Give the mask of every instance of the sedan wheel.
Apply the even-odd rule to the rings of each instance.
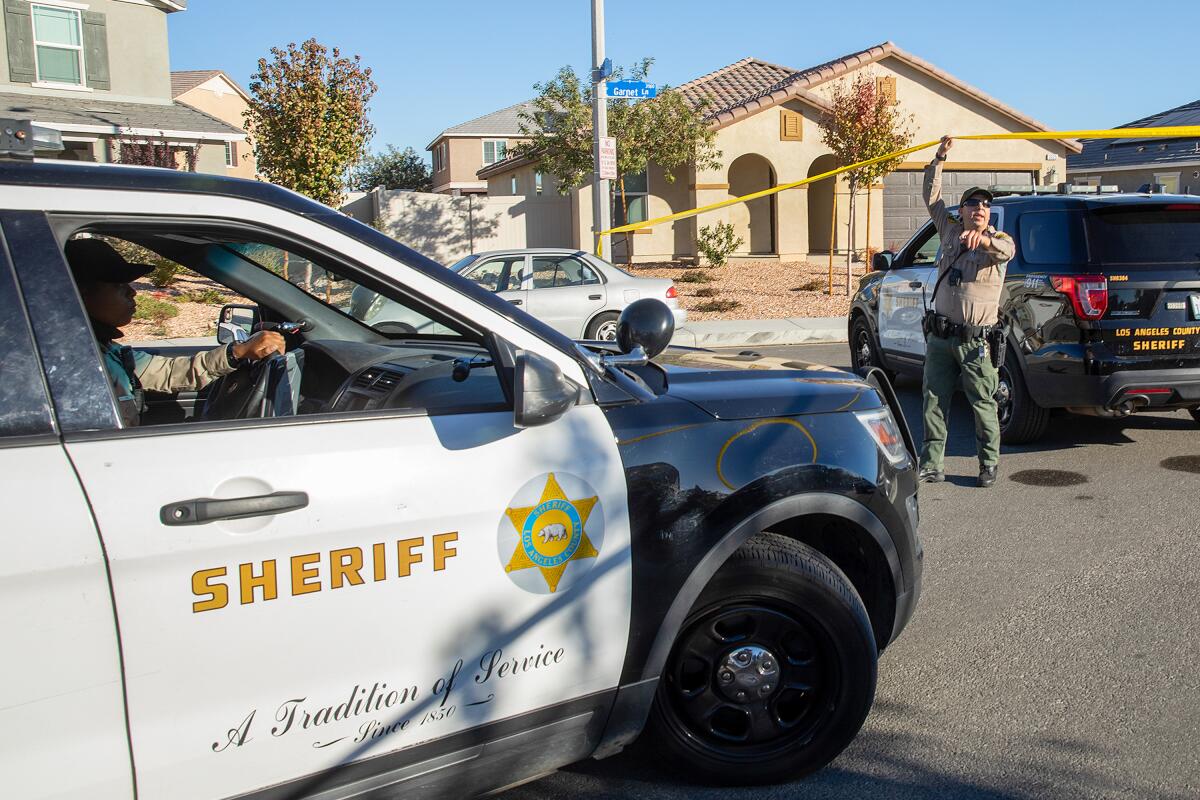
[[[606,312],[595,317],[588,326],[585,336],[588,340],[616,341],[617,336],[618,314],[611,312]]]

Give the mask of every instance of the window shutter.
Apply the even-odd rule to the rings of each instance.
[[[84,55],[86,72],[86,85],[92,88],[106,91],[111,89],[105,14],[85,10],[82,14]]]
[[[32,83],[36,81],[36,71],[31,9],[30,3],[22,0],[5,0],[4,9],[10,80],[15,83]]]
[[[802,141],[803,130],[802,129],[802,115],[797,112],[782,109],[780,121],[780,137],[781,141]]]
[[[238,143],[235,141],[230,141],[230,156],[231,166],[237,167],[239,164]]]
[[[881,77],[877,78],[877,91],[885,100],[888,105],[897,105],[897,99],[896,78],[889,76],[887,77]]]

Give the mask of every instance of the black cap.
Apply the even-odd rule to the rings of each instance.
[[[960,202],[960,206],[973,196],[982,195],[990,204],[994,199],[993,193],[981,187],[971,187],[963,193]]]
[[[71,270],[77,283],[97,282],[128,283],[148,274],[154,269],[151,265],[129,263],[108,243],[96,238],[70,240],[65,247],[65,253]]]

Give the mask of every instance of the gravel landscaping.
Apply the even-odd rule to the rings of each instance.
[[[834,296],[828,295],[828,263],[733,260],[722,268],[685,266],[675,262],[663,262],[619,266],[636,276],[674,279],[682,306],[688,311],[688,321],[726,319],[753,319],[803,317],[847,317],[851,298],[846,295],[844,256],[834,261]],[[864,269],[864,264],[854,263],[851,285],[855,289]],[[696,281],[706,276],[713,278],[710,282]]]

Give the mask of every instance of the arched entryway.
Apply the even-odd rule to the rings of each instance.
[[[774,254],[776,241],[775,230],[776,219],[775,194],[743,203],[739,203],[729,207],[729,221],[733,225],[736,235],[742,238],[742,243],[737,252],[741,254],[758,255]],[[734,160],[729,167],[729,191],[731,196],[737,197],[763,190],[775,186],[775,173],[769,161],[758,154],[745,154]]]
[[[831,246],[831,219],[834,193],[837,178],[831,178],[808,185],[808,217],[809,251],[827,253],[832,247],[836,247],[836,238]],[[812,177],[838,168],[836,159],[831,153],[816,158],[810,166],[807,177]]]

